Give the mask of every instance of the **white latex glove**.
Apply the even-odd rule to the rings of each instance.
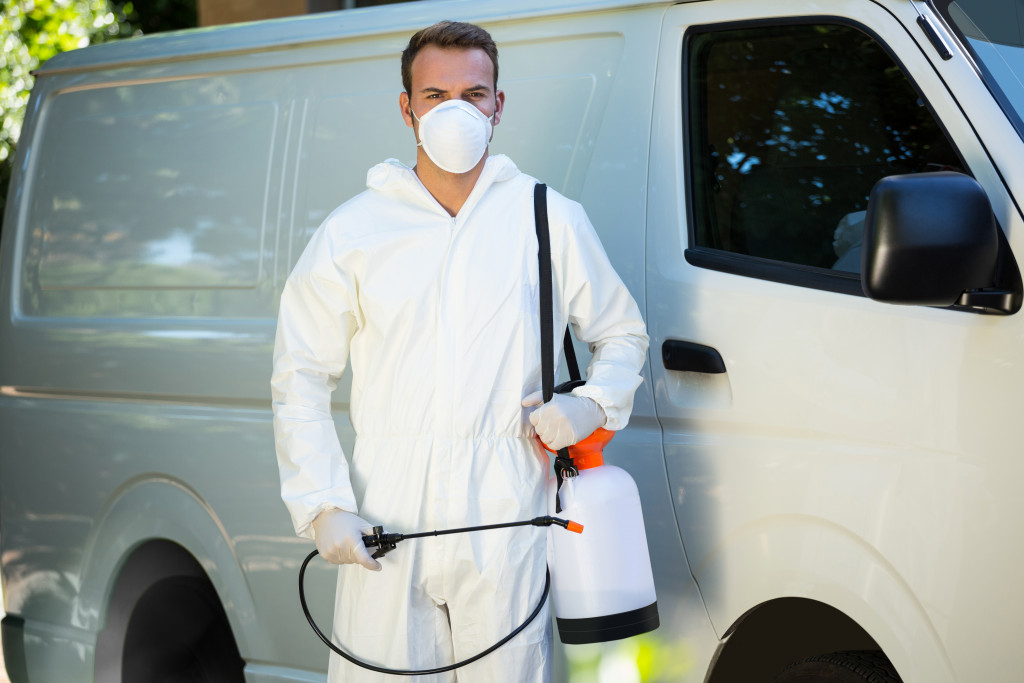
[[[523,407],[541,406],[530,414],[529,419],[541,441],[555,451],[575,444],[589,436],[596,430],[606,424],[607,418],[602,407],[592,399],[571,394],[554,394],[553,399],[544,405],[542,392],[535,392],[525,398],[522,402]]]
[[[372,558],[362,539],[362,535],[370,535],[373,531],[373,525],[352,513],[337,509],[326,509],[318,514],[312,523],[316,547],[322,557],[332,564],[358,564],[370,570],[381,571],[381,564]]]

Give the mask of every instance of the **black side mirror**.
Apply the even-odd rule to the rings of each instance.
[[[955,306],[993,313],[1013,313],[1005,309],[1013,298],[1010,292],[994,289],[1000,250],[1000,236],[987,195],[975,179],[959,173],[939,172],[885,177],[872,188],[865,221],[862,261],[862,288],[866,296],[879,301],[904,305]]]

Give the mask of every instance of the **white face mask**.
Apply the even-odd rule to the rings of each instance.
[[[474,106],[460,99],[450,99],[436,106],[421,117],[417,117],[411,107],[412,116],[419,122],[419,144],[433,163],[447,172],[459,174],[468,172],[479,162],[486,150],[492,131],[491,118],[487,117]]]

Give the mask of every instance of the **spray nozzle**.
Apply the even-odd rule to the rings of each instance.
[[[553,524],[560,526],[570,531],[577,533],[582,533],[584,527],[580,524],[572,521],[550,516],[536,518],[530,522],[536,526],[549,526]]]

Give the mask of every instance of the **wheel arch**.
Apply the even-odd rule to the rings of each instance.
[[[803,598],[777,598],[758,605],[741,616],[730,628],[716,654],[713,668],[706,683],[726,683],[739,680],[771,680],[788,665],[811,656],[843,650],[882,650],[875,640],[855,621],[835,608],[815,600]]]
[[[145,477],[127,483],[118,490],[100,515],[88,542],[82,564],[82,582],[74,608],[74,618],[81,626],[97,633],[96,671],[114,661],[118,661],[133,604],[151,587],[161,580],[176,577],[201,578],[209,583],[225,613],[239,652],[244,659],[249,659],[252,652],[268,652],[272,645],[257,622],[253,598],[227,533],[210,507],[190,488],[181,482],[168,477]]]
[[[747,679],[726,676],[732,661],[756,656],[758,640],[773,642],[790,657],[783,664],[793,663],[806,657],[847,650],[878,649],[892,662],[905,680],[956,681],[941,635],[920,597],[892,563],[875,547],[849,529],[825,519],[801,514],[763,519],[741,530],[703,559],[697,575],[713,623],[720,626],[722,637],[705,679],[708,683]],[[798,642],[804,638],[816,646],[811,653]]]

